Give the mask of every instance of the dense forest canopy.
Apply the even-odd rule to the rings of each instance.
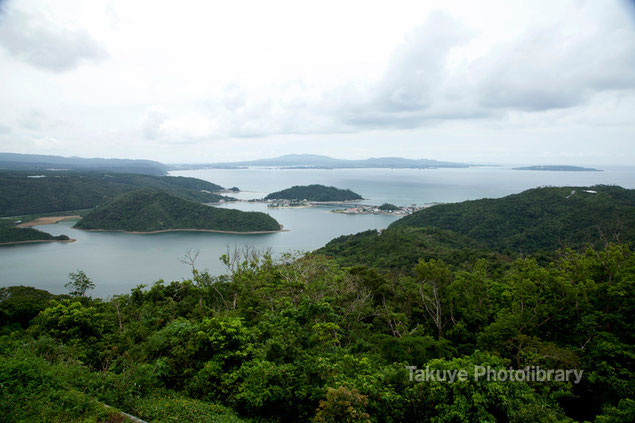
[[[301,186],[294,186],[290,188],[269,194],[265,198],[265,200],[279,200],[281,199],[290,200],[327,201],[346,201],[363,199],[360,195],[348,189],[340,189],[335,187],[316,184]]]
[[[84,295],[56,296],[29,288],[13,287],[0,290],[1,347],[0,380],[3,386],[0,409],[12,421],[31,421],[45,415],[47,421],[79,421],[89,415],[106,422],[102,402],[150,421],[231,421],[398,422],[457,421],[564,422],[569,421],[630,422],[635,412],[633,362],[635,257],[626,245],[608,245],[601,249],[562,250],[553,262],[543,266],[530,257],[516,259],[502,274],[480,259],[461,269],[440,260],[420,260],[409,276],[374,271],[364,266],[342,267],[320,256],[284,257],[278,261],[252,250],[223,258],[230,273],[216,278],[193,269],[192,280],[156,283],[107,300],[91,299]],[[475,366],[488,366],[499,372],[533,366],[583,370],[581,382],[514,382],[473,380]],[[470,377],[463,382],[410,381],[408,366],[452,371],[466,368]]]
[[[476,258],[500,258],[504,256],[488,250],[485,245],[458,233],[452,231],[431,227],[421,228],[394,228],[381,231],[371,230],[352,235],[344,235],[334,239],[316,251],[346,266],[363,265],[385,270],[408,272],[413,269],[419,259],[442,259],[446,262],[457,265],[472,261]]]
[[[635,238],[635,190],[612,186],[594,186],[590,187],[547,187],[534,189],[497,199],[485,199],[433,206],[417,212],[396,221],[389,228],[423,227],[430,226],[454,231],[480,242],[497,251],[513,251],[534,252],[538,250],[553,250],[565,246],[579,247],[590,241],[599,246],[603,238],[612,239],[618,238],[631,239]]]
[[[153,188],[160,189],[184,199],[201,202],[216,202],[230,199],[213,192],[223,190],[221,186],[195,178],[114,173],[44,171],[36,174],[23,172],[0,172],[0,216],[17,216],[21,215],[49,213],[93,208],[111,200],[119,194],[141,188]]]
[[[162,191],[147,189],[140,189],[123,194],[112,201],[91,211],[73,227],[84,229],[121,230],[145,232],[172,229],[199,229],[244,232],[257,231],[276,231],[280,229],[280,225],[277,221],[267,214],[259,212],[247,212],[231,209],[213,207],[182,199]]]

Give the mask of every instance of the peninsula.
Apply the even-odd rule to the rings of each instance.
[[[161,190],[182,199],[201,203],[229,202],[236,199],[217,193],[224,190],[222,186],[206,181],[194,178],[177,176],[158,176],[138,174],[92,172],[66,171],[40,171],[36,173],[24,171],[0,171],[0,217],[51,214],[89,209],[108,203],[121,194],[138,189],[148,188]]]
[[[123,194],[107,204],[96,208],[75,224],[74,228],[89,230],[124,231],[134,233],[151,233],[169,231],[206,231],[249,234],[260,233],[269,233],[281,231],[282,227],[277,221],[266,213],[258,212],[246,212],[232,209],[218,208],[182,199],[162,191],[147,189],[141,189]]]
[[[21,227],[11,220],[5,219],[0,219],[0,245],[7,245],[28,243],[51,242],[73,242],[74,240],[65,235],[54,236],[48,233],[29,227]]]

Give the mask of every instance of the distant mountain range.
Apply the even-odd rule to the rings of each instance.
[[[9,153],[0,153],[0,170],[43,170],[56,169],[90,171],[102,171],[120,173],[134,173],[161,176],[167,174],[167,166],[159,162],[148,160],[116,159],[92,158],[67,157],[48,155],[25,154]]]
[[[422,168],[463,168],[470,166],[462,163],[447,162],[425,159],[408,159],[397,157],[388,157],[372,158],[361,160],[351,160],[331,158],[327,156],[310,154],[290,154],[278,157],[248,161],[214,163],[204,164],[187,164],[171,165],[170,169],[175,170],[210,168],[230,168],[256,166],[271,167],[304,168]]]
[[[470,167],[466,164],[425,159],[408,159],[397,157],[384,157],[355,160],[338,159],[322,155],[306,154],[291,154],[278,157],[248,161],[207,163],[203,164],[177,164],[167,165],[156,161],[146,160],[91,158],[69,157],[46,155],[7,153],[0,153],[0,170],[19,171],[34,171],[57,170],[98,171],[120,173],[133,173],[162,176],[166,175],[168,170],[183,170],[213,168],[237,168],[254,166],[292,168],[296,169],[335,168],[460,168]]]

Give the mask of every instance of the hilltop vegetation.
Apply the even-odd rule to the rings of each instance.
[[[402,270],[412,269],[420,258],[439,258],[450,264],[468,263],[477,257],[502,266],[520,253],[541,252],[540,260],[548,260],[557,249],[565,246],[579,248],[589,243],[599,247],[610,241],[634,242],[635,238],[635,190],[603,186],[588,188],[539,188],[497,199],[488,199],[433,206],[414,213],[396,221],[380,233],[373,230],[351,235],[342,236],[332,240],[316,252],[332,257],[341,264],[348,265],[361,264],[381,269]]]
[[[231,199],[212,192],[224,189],[218,185],[194,178],[115,173],[107,174],[92,172],[81,173],[73,172],[49,172],[36,174],[21,172],[0,172],[0,216],[12,216],[48,213],[94,208],[111,200],[120,194],[140,188],[153,188],[160,189],[184,199],[201,202],[214,202]]]
[[[276,231],[280,229],[280,224],[267,214],[259,212],[245,212],[237,210],[212,207],[185,200],[161,191],[146,189],[142,189],[123,194],[111,202],[95,209],[86,215],[74,227],[84,229],[118,230],[144,232],[174,229],[199,229],[242,232],[261,231]]]
[[[497,251],[513,251],[532,252],[540,250],[552,251],[564,246],[579,247],[590,241],[597,246],[603,244],[603,238],[614,241],[616,237],[629,242],[635,240],[635,191],[614,186],[596,186],[592,187],[549,187],[533,189],[498,199],[486,199],[439,205],[421,210],[394,222],[389,228],[424,227],[429,226],[453,231],[471,238]]]
[[[277,192],[271,193],[265,197],[265,200],[297,200],[320,201],[342,201],[359,200],[363,199],[360,195],[348,189],[340,189],[335,187],[316,184],[303,186],[296,186]]]
[[[415,266],[419,259],[441,259],[448,263],[455,265],[473,261],[477,258],[499,258],[496,254],[487,250],[485,246],[472,239],[448,230],[429,227],[423,228],[398,228],[379,232],[375,230],[369,230],[357,234],[341,236],[330,241],[315,252],[331,257],[340,264],[346,266],[363,265],[386,270],[408,272]]]
[[[103,301],[80,296],[55,296],[51,302],[42,291],[14,288],[0,293],[0,382],[5,389],[0,397],[0,411],[11,421],[86,419],[99,413],[100,401],[149,421],[370,422],[555,422],[594,421],[598,423],[631,421],[635,411],[635,375],[632,368],[635,294],[635,257],[626,245],[607,245],[604,249],[581,252],[562,251],[552,263],[542,266],[530,257],[517,259],[503,272],[495,271],[482,259],[460,269],[441,260],[419,260],[408,276],[378,272],[364,266],[342,267],[320,256],[284,257],[278,261],[252,250],[222,259],[230,273],[217,277],[193,269],[192,279],[135,288],[129,293]],[[546,369],[578,369],[584,372],[580,383],[548,381],[543,383],[474,380],[475,366],[490,366],[495,372],[537,366]],[[408,366],[438,370],[465,370],[469,376],[465,382],[411,381]]]
[[[28,241],[64,241],[69,240],[69,237],[65,235],[55,236],[45,232],[32,228],[17,228],[13,221],[2,219],[0,219],[0,243],[10,243]]]

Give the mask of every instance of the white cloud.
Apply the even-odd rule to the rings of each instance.
[[[86,29],[68,27],[60,24],[43,14],[28,13],[9,6],[0,16],[0,45],[13,57],[36,67],[56,72],[70,71],[84,61],[99,61],[108,57],[106,50],[96,41]]]
[[[142,123],[142,129],[144,134],[146,138],[151,139],[156,139],[160,132],[162,124],[167,120],[168,116],[166,112],[162,109],[157,107],[150,107],[145,113]]]

